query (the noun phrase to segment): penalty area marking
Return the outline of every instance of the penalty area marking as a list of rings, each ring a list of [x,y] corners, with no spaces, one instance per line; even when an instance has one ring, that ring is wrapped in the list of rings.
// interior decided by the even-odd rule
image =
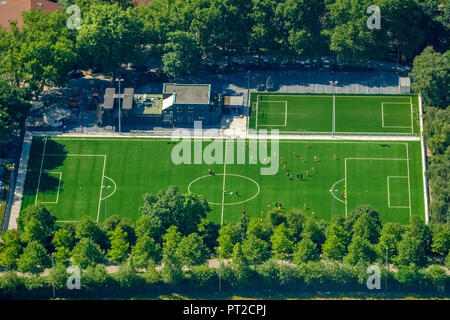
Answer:
[[[62,177],[62,172],[58,171],[52,171],[47,173],[54,174],[59,174],[59,179],[57,192],[56,201],[52,202],[45,202],[41,201],[42,204],[56,204],[60,201],[59,200],[60,189]]]
[[[388,207],[391,208],[403,208],[410,209],[410,205],[408,206],[395,206],[391,205],[390,200],[390,180],[391,178],[396,179],[409,179],[409,177],[407,176],[387,176],[387,187]]]
[[[258,129],[258,125],[260,127],[287,127],[287,123],[288,109],[287,101],[260,101],[258,96],[256,103],[256,107],[255,126],[256,131]],[[258,124],[258,120],[259,106],[260,103],[283,103],[285,104],[284,113],[284,124],[262,124],[264,125]]]
[[[44,161],[44,157],[103,157],[104,159],[103,165],[102,176],[100,187],[99,199],[98,204],[97,218],[96,222],[99,222],[99,218],[101,206],[102,196],[102,191],[104,183],[106,163],[107,157],[106,155],[92,154],[45,154],[46,140],[44,146],[42,156],[41,166],[39,174],[37,190],[36,191],[36,198],[35,202],[37,203],[42,172],[43,165]],[[57,222],[65,223],[78,222],[73,220],[57,220]],[[106,178],[111,180],[115,186],[116,186],[115,182],[110,178],[106,177]],[[59,199],[59,191],[58,193],[58,201]],[[111,195],[108,196],[107,198]]]
[[[354,158],[345,158],[344,165],[345,175],[345,179],[344,177],[346,187],[348,188],[347,171],[347,160],[368,160],[387,161],[406,161],[408,174],[408,185],[409,201],[410,207],[409,205],[410,217],[411,215],[411,195],[409,173],[409,161],[408,148],[408,144],[406,143],[407,152],[406,157],[408,158]],[[348,191],[347,194],[345,204],[345,213],[346,219],[348,216]]]
[[[381,107],[382,123],[382,127],[385,128],[404,128],[406,129],[413,128],[413,119],[412,98],[410,102],[381,102]],[[411,121],[410,126],[391,126],[385,125],[384,120],[385,116],[384,109],[384,104],[388,104],[401,105],[401,104],[410,105],[410,111]]]

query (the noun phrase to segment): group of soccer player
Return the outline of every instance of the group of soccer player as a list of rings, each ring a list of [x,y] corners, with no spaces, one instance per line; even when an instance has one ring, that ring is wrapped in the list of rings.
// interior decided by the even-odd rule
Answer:
[[[292,180],[292,179],[290,171],[287,167],[287,162],[284,157],[285,156],[280,156],[280,160],[282,165],[282,170],[286,172],[286,176],[288,180]],[[315,166],[312,166],[310,170],[305,170],[305,175],[308,176],[311,174],[314,175],[316,174],[316,170]],[[298,181],[302,181],[303,179],[303,174],[300,172],[296,174],[296,177]],[[314,163],[319,163],[319,157],[316,155],[314,155]],[[298,154],[294,151],[293,154],[294,158],[299,158]],[[310,144],[306,144],[306,149],[311,149],[311,145]],[[300,158],[302,163],[305,163],[305,159],[306,158],[302,157]],[[336,154],[333,154],[333,159],[337,161],[337,157]]]

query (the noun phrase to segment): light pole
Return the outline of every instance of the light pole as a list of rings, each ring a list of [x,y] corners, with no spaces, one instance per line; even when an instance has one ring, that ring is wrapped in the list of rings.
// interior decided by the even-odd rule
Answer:
[[[388,246],[386,246],[386,275],[385,286],[385,290],[387,293],[387,289],[388,273],[388,267],[389,269],[388,262]]]
[[[124,79],[120,78],[116,78],[116,82],[117,80],[119,84],[119,113],[118,111],[119,115],[119,135],[121,132],[121,96],[120,98],[121,90],[121,81],[124,81]]]
[[[335,126],[335,94],[336,88],[338,84],[338,81],[330,81],[330,86],[334,87],[333,92],[333,99],[332,116],[332,135],[334,138]]]
[[[54,281],[52,281],[53,295],[53,299],[55,299],[55,285]],[[54,253],[52,253],[52,269],[54,269]]]

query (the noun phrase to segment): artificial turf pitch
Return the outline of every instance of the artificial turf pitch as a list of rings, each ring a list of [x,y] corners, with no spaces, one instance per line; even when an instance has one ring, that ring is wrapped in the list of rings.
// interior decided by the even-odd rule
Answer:
[[[244,164],[231,163],[207,164],[174,164],[171,159],[171,153],[177,142],[172,142],[168,139],[124,138],[80,138],[60,137],[56,138],[34,138],[27,173],[22,209],[38,201],[43,202],[53,209],[59,221],[77,221],[83,216],[88,215],[96,221],[102,221],[108,216],[116,214],[136,220],[140,215],[139,208],[143,203],[143,195],[165,189],[170,185],[175,185],[183,192],[191,191],[205,196],[212,210],[207,218],[217,223],[236,222],[241,216],[244,208],[248,217],[258,217],[274,206],[274,202],[280,202],[284,208],[296,208],[316,218],[330,220],[333,215],[345,216],[358,205],[371,205],[379,212],[383,222],[393,222],[408,223],[412,214],[424,217],[424,194],[421,172],[421,155],[420,142],[289,141],[285,140],[279,141],[279,156],[283,156],[285,163],[281,163],[278,173],[274,175],[260,175],[260,168],[269,166],[262,164],[249,164],[248,152]],[[236,160],[236,141],[221,142],[224,152],[219,158],[224,159],[226,153],[228,158]],[[301,182],[296,178],[297,173],[303,175]],[[348,197],[344,199],[344,184]],[[215,175],[208,175],[209,167]],[[204,148],[211,143],[203,141]],[[273,153],[268,142],[269,152]]]
[[[419,131],[418,114],[418,98],[414,95],[391,95],[387,96],[357,95],[343,95],[307,94],[251,93],[251,116],[249,122],[249,129],[277,129],[283,132],[306,133],[369,134],[385,134],[418,135]]]

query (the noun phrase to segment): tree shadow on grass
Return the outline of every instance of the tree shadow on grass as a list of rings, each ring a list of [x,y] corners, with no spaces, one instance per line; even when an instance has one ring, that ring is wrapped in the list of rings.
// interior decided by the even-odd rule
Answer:
[[[45,142],[45,138],[34,138],[31,147],[29,162],[24,190],[24,194],[34,196],[39,188],[39,193],[52,193],[62,189],[63,182],[60,179],[58,168],[63,165],[68,153],[64,145],[50,139]],[[45,145],[45,156],[43,159],[44,143]]]

